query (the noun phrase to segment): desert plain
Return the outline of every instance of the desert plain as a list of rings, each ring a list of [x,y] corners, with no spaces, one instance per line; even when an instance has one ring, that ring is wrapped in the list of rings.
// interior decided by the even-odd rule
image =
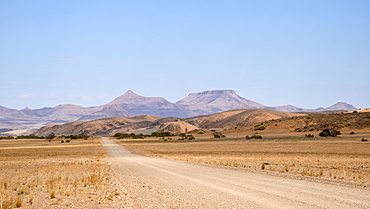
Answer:
[[[251,173],[267,176],[267,179],[278,177],[287,182],[300,180],[306,182],[319,182],[316,188],[323,188],[327,186],[338,185],[334,190],[344,191],[353,189],[352,197],[359,198],[345,203],[332,201],[333,205],[319,202],[310,204],[314,207],[320,206],[332,208],[352,206],[367,207],[365,203],[355,203],[359,201],[366,202],[370,199],[370,142],[361,139],[370,139],[370,132],[364,127],[357,129],[342,129],[341,134],[336,137],[320,137],[317,130],[302,132],[294,130],[286,131],[280,129],[254,130],[255,125],[221,130],[224,137],[214,138],[214,130],[191,131],[194,138],[184,139],[177,135],[165,137],[146,137],[142,139],[118,139],[114,137],[105,138],[105,148],[100,137],[85,139],[73,139],[68,142],[64,139],[56,138],[51,140],[43,139],[0,139],[0,208],[143,208],[147,207],[156,208],[228,208],[227,204],[223,205],[211,201],[194,203],[184,197],[187,202],[181,202],[183,197],[175,195],[176,188],[166,189],[166,184],[150,183],[151,174],[154,170],[173,175],[175,171],[168,171],[163,168],[152,167],[150,159],[166,159],[216,167],[241,169],[245,173]],[[127,157],[129,167],[120,167],[117,162],[125,163],[124,156],[106,155],[110,145],[107,140],[112,141],[140,155]],[[294,199],[286,203],[276,200],[276,205],[245,205],[245,208],[259,208],[287,207],[293,203],[304,208],[309,206],[306,201]],[[192,173],[187,176],[175,174],[182,177],[184,186],[188,181],[201,182],[190,175],[199,175]],[[167,184],[171,176],[158,176],[159,181],[174,187],[177,183]],[[203,182],[205,193],[221,186],[210,186]],[[174,169],[181,164],[172,164],[167,161],[155,162],[159,164],[170,165]],[[135,170],[138,165],[148,166],[141,174]],[[152,156],[134,164],[130,164],[143,155]],[[247,136],[262,135],[262,139],[248,139]],[[237,197],[242,200],[244,193],[238,192]],[[231,189],[222,188],[223,192],[228,191],[232,197]],[[305,137],[309,133],[316,137]],[[124,155],[127,151],[119,151]],[[190,189],[190,193],[198,194]],[[265,201],[261,196],[259,201]],[[271,122],[270,126],[277,127]]]

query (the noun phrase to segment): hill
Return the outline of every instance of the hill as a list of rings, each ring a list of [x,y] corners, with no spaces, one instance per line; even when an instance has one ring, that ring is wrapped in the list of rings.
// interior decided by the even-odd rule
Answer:
[[[34,133],[36,135],[43,136],[52,135],[50,134],[59,135],[82,134],[104,136],[112,135],[117,132],[150,134],[152,132],[169,132],[176,133],[195,130],[196,129],[211,129],[213,128],[222,129],[265,121],[268,120],[296,116],[300,116],[303,114],[287,113],[277,111],[261,109],[252,110],[246,109],[242,110],[235,110],[214,114],[182,119],[173,117],[162,118],[153,116],[139,116],[128,118],[121,117],[101,119],[85,122],[73,122],[60,125],[49,125],[41,128]]]
[[[248,124],[252,124],[263,121],[282,118],[305,115],[306,114],[291,113],[262,109],[242,109],[238,110],[233,110],[215,114],[204,116],[200,116],[187,119],[183,120],[189,123],[197,126],[204,129],[221,128],[225,129],[230,128],[247,125]]]
[[[259,130],[259,133],[262,134],[266,132],[280,133],[289,132],[307,132],[308,135],[312,131],[321,131],[324,129],[341,130],[345,131],[358,130],[362,130],[368,133],[370,126],[370,112],[356,112],[339,113],[319,114],[305,115],[292,117],[288,117],[266,121],[262,121],[257,123],[244,126],[238,128],[239,131],[255,131],[257,127],[262,126],[266,128],[263,130]],[[234,130],[228,130],[232,132]]]

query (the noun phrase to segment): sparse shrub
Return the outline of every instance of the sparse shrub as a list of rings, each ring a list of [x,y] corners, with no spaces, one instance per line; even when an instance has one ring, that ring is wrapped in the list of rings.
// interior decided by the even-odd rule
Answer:
[[[249,137],[248,135],[244,138],[249,139],[250,139],[250,135]]]
[[[309,138],[313,138],[315,136],[312,134],[306,134],[305,137]]]
[[[351,131],[353,132],[350,132],[351,135],[355,134],[355,132]]]
[[[319,136],[323,137],[327,137],[331,136],[332,137],[336,137],[336,136],[341,134],[341,132],[336,130],[324,129],[323,131],[319,133]]]
[[[118,139],[126,138],[139,139],[143,139],[145,138],[143,134],[139,134],[137,135],[134,133],[129,133],[131,134],[125,133],[117,133],[112,137],[116,137]],[[151,136],[159,137],[163,137],[162,138],[166,135],[164,134],[153,132]]]
[[[366,138],[362,138],[361,141],[366,142],[369,140]]]
[[[70,140],[66,140],[67,143],[72,141]]]
[[[310,131],[314,131],[316,129],[314,128],[313,127],[308,130]]]
[[[255,130],[265,130],[266,128],[267,127],[260,125],[262,126],[259,126],[255,127]]]
[[[30,134],[32,135],[20,135],[15,138],[19,139],[39,139],[41,138],[37,136]]]
[[[300,128],[296,128],[295,131],[298,132],[302,132],[302,129]]]
[[[198,134],[204,134],[204,131],[199,131]]]
[[[173,135],[169,132],[162,132],[160,133],[156,132],[152,132],[151,136],[154,137],[165,137]]]
[[[261,135],[257,135],[255,134],[251,136],[250,139],[262,139],[262,136]]]
[[[51,134],[47,136],[44,138],[49,139],[49,141],[55,138],[55,135],[53,134]]]
[[[64,143],[64,140],[62,140],[61,143]]]

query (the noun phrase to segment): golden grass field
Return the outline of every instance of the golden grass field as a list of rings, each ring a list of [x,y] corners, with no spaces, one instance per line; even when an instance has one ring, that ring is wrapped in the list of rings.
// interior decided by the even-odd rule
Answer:
[[[212,139],[210,135],[194,135],[196,139],[191,141],[187,140],[168,139],[124,140],[115,140],[119,143],[140,154],[155,156],[177,160],[216,165],[250,168],[251,169],[273,171],[281,173],[286,173],[298,175],[349,181],[361,183],[370,184],[370,142],[362,142],[361,138],[370,138],[370,132],[364,132],[353,135],[345,133],[337,137],[317,137],[308,139],[301,133],[285,133],[275,134],[270,132],[264,135],[262,131],[263,139],[256,139],[248,140],[242,137],[248,134],[241,135],[240,133],[227,133],[227,139]],[[315,132],[315,137],[319,134]]]
[[[27,208],[69,208],[73,207],[82,208],[87,208],[96,207],[111,208],[111,207],[120,194],[112,185],[110,177],[110,168],[104,160],[105,156],[104,150],[100,143],[98,138],[88,139],[89,140],[75,139],[68,143],[61,143],[61,140],[46,141],[41,139],[0,140],[0,208],[3,209],[20,207]]]

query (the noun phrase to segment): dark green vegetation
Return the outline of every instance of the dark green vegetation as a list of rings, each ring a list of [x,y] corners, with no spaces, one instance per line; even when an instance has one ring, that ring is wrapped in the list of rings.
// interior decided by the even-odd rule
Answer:
[[[323,131],[319,133],[319,136],[324,137],[335,137],[341,134],[341,132],[336,130],[324,129]]]
[[[91,137],[88,135],[63,135],[59,136],[51,135],[44,137],[46,136],[38,136],[34,135],[30,134],[32,135],[21,135],[14,137],[15,136],[0,137],[0,141],[2,139],[48,139],[50,140],[56,138],[74,139],[87,139]]]
[[[249,139],[262,139],[262,136],[260,135],[253,134],[255,135],[249,136],[248,135],[244,138]]]
[[[213,132],[214,139],[215,138],[224,138],[227,137],[220,132],[215,132],[217,131]]]
[[[118,139],[123,139],[127,138],[136,139],[143,139],[147,137],[156,137],[164,139],[167,141],[168,139],[172,139],[173,138],[169,138],[165,139],[165,137],[175,136],[179,136],[180,137],[179,140],[186,140],[184,139],[192,140],[196,138],[192,135],[189,135],[185,133],[176,134],[172,134],[169,132],[152,132],[151,135],[147,135],[131,133],[117,133],[112,136]]]

